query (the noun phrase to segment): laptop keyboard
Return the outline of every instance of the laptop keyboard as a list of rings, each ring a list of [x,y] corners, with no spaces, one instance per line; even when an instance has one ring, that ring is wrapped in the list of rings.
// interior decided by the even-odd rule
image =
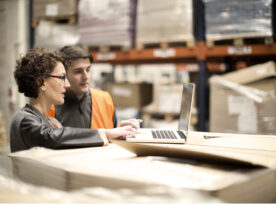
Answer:
[[[152,132],[153,138],[158,139],[177,139],[177,138],[174,133],[173,131],[169,130],[152,130]],[[184,139],[186,138],[184,134],[180,131],[177,131],[181,138]]]

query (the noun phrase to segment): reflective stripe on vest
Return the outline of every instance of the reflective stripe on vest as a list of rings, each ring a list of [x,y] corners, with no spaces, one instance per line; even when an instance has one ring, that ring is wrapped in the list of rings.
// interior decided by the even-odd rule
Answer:
[[[106,129],[110,129],[114,127],[113,120],[114,110],[114,106],[113,101],[109,93],[101,90],[94,89],[90,89],[92,104],[91,123],[90,128],[95,129],[105,128]],[[48,115],[50,117],[55,117],[55,107],[56,106],[52,105]]]

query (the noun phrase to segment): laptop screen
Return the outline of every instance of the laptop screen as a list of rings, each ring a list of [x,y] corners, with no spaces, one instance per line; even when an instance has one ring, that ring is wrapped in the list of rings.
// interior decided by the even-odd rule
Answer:
[[[192,99],[193,99],[194,85],[193,83],[184,83],[183,88],[182,98],[181,105],[180,115],[179,120],[178,129],[182,131],[186,134],[187,134],[189,127],[190,119],[191,115]]]

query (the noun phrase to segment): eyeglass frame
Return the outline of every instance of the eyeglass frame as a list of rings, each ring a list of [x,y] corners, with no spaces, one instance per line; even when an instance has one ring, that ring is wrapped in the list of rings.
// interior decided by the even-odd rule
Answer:
[[[64,81],[64,83],[66,79],[66,75],[60,76],[56,75],[52,75],[51,74],[47,75],[47,77],[51,77],[60,79]]]

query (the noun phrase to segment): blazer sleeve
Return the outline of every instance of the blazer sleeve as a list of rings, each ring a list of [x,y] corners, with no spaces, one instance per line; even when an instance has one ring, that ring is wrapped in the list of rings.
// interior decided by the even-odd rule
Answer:
[[[24,118],[21,122],[20,127],[21,131],[21,136],[26,146],[30,148],[35,146],[39,146],[49,148],[57,149],[61,148],[80,147],[86,147],[101,146],[103,145],[103,141],[100,136],[98,131],[94,129],[79,128],[67,127],[58,128],[54,128],[49,124],[41,122],[40,119],[30,116]]]

